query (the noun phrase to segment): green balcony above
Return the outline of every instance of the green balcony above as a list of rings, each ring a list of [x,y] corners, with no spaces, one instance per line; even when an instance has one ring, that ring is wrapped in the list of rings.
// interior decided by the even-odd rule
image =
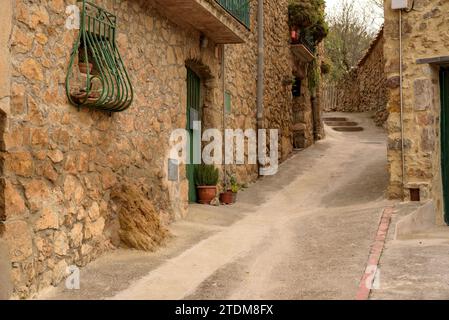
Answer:
[[[241,23],[249,29],[250,27],[250,5],[249,0],[214,0],[218,3],[228,12],[232,15]]]
[[[156,0],[163,13],[170,19],[179,24],[188,25],[198,30],[216,43],[221,44],[244,43],[247,36],[250,24],[250,19],[249,0]]]

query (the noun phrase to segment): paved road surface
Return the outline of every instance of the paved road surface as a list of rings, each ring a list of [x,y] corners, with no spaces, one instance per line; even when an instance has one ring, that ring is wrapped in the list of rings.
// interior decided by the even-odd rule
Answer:
[[[360,123],[366,130],[358,133],[342,133],[329,130],[327,139],[308,149],[297,153],[281,166],[278,175],[262,179],[241,194],[239,203],[232,207],[217,207],[193,206],[188,219],[175,223],[172,227],[176,237],[168,246],[152,254],[126,250],[119,250],[99,259],[81,271],[81,291],[67,291],[63,287],[44,293],[40,298],[78,299],[351,299],[355,297],[360,279],[364,271],[370,246],[376,232],[382,209],[390,203],[383,198],[387,182],[385,134],[382,129],[374,127],[368,116],[353,114],[348,117]]]

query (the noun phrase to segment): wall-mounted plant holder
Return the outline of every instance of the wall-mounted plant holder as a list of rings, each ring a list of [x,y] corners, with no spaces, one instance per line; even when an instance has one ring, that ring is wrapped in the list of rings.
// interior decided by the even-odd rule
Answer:
[[[66,92],[69,102],[79,108],[86,107],[112,112],[121,112],[130,107],[133,99],[133,89],[127,72],[116,44],[116,16],[94,4],[85,0],[79,0],[82,4],[80,22],[80,31],[73,48],[66,79]]]

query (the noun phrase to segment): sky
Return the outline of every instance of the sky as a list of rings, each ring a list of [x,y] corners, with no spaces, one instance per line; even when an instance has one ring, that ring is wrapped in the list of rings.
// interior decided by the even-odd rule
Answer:
[[[343,0],[325,0],[326,4],[326,12],[328,15],[332,15],[335,11],[339,9],[339,7]],[[378,14],[375,16],[381,16],[382,14],[381,10],[380,10],[372,4],[371,4],[369,0],[347,0],[355,2],[359,7],[367,8],[365,7],[368,6],[372,8],[372,12]],[[380,18],[376,18],[374,23],[373,28],[377,29],[382,25],[383,21],[384,20]]]

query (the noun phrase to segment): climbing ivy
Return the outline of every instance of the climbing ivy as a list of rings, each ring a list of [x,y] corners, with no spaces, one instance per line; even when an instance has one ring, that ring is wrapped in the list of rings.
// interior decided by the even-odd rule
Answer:
[[[319,69],[317,65],[317,59],[315,58],[312,63],[308,66],[308,85],[311,96],[315,96],[316,92],[316,89],[319,85],[320,78]]]

